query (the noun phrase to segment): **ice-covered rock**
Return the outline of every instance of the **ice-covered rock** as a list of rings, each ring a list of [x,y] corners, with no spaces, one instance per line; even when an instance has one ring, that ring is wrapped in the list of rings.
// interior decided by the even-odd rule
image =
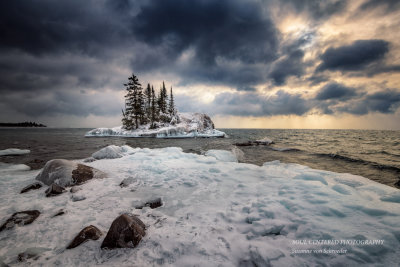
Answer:
[[[18,254],[18,261],[20,262],[24,262],[28,260],[29,259],[37,260],[44,252],[52,250],[50,248],[36,247],[29,247],[31,248],[27,248],[25,251]],[[0,265],[1,267],[1,263]]]
[[[112,136],[135,137],[144,137],[167,138],[182,138],[205,137],[225,137],[225,133],[214,128],[214,124],[208,115],[201,113],[178,113],[177,115],[178,119],[172,123],[159,123],[155,129],[151,129],[150,124],[143,125],[134,130],[125,130],[122,126],[111,128],[100,128],[94,129],[86,133],[85,137],[94,137],[98,136],[105,137]]]
[[[255,143],[267,145],[275,143],[270,139],[271,138],[265,137],[261,139],[255,141]]]
[[[14,227],[16,225],[21,225],[19,226],[31,224],[34,221],[39,217],[40,213],[38,210],[26,210],[28,211],[23,211],[14,213],[0,228],[0,232],[4,230],[10,229]]]
[[[267,146],[273,144],[274,142],[270,139],[267,137],[265,137],[265,138],[253,141],[249,141],[245,142],[235,143],[235,146],[254,146],[263,145]]]
[[[106,174],[94,168],[81,164],[71,161],[63,159],[55,159],[47,162],[41,172],[37,175],[36,179],[42,182],[47,185],[50,185],[54,183],[60,186],[64,187],[81,184],[91,179],[96,178],[104,178]]]
[[[215,158],[220,161],[229,162],[238,162],[238,161],[235,154],[231,151],[223,150],[208,150],[205,154],[206,156],[210,156]]]
[[[117,248],[133,248],[137,246],[141,240],[145,235],[145,226],[143,222],[138,218],[134,216],[127,214],[122,214],[114,220],[100,248],[112,249]]]
[[[42,187],[42,184],[39,182],[35,182],[23,188],[20,193],[23,194],[21,193],[25,193],[29,191],[38,189]]]
[[[0,150],[0,156],[11,155],[20,155],[29,154],[30,152],[30,150],[24,149],[8,148],[10,149]]]
[[[119,158],[123,156],[122,151],[123,153],[123,151],[122,147],[117,146],[113,145],[110,145],[92,154],[92,157],[95,159],[110,159]]]
[[[89,240],[98,240],[102,235],[102,233],[96,226],[90,225],[81,230],[75,237],[68,246],[67,249],[71,249],[76,247],[85,242]]]
[[[154,209],[162,206],[163,204],[161,198],[156,198],[145,202],[145,203],[138,205],[134,208],[139,209],[141,209],[145,207],[151,207],[149,208]]]

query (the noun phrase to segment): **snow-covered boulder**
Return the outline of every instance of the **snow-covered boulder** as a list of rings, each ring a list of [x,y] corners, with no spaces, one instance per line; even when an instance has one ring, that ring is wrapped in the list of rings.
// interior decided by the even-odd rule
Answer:
[[[55,159],[47,162],[41,172],[37,175],[36,180],[38,180],[49,186],[54,183],[60,186],[64,187],[81,184],[91,179],[96,178],[104,178],[106,174],[94,168],[71,161],[63,159]]]
[[[117,146],[113,145],[110,145],[92,154],[92,157],[95,159],[110,159],[119,158],[123,156],[123,151],[122,147]]]
[[[221,131],[214,129],[214,124],[209,116],[203,113],[178,113],[175,119],[169,123],[158,123],[156,129],[151,129],[150,124],[142,125],[137,129],[133,130],[127,130],[120,126],[112,128],[97,128],[90,131],[85,134],[86,137],[108,137],[112,136],[135,137],[173,138],[182,138],[205,137],[225,137],[225,133]]]

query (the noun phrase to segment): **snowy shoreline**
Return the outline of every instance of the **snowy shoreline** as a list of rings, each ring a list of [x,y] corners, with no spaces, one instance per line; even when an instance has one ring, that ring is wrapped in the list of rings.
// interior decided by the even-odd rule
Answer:
[[[100,170],[108,174],[107,178],[91,180],[79,186],[81,190],[74,193],[66,192],[55,197],[45,198],[45,187],[19,195],[22,188],[33,181],[38,171],[28,171],[9,168],[0,181],[0,200],[3,204],[0,209],[1,224],[14,212],[33,209],[40,210],[41,214],[33,223],[0,232],[3,245],[0,249],[0,260],[8,264],[17,264],[17,254],[30,249],[40,252],[38,259],[27,259],[31,264],[84,266],[165,265],[236,266],[249,264],[282,266],[330,264],[336,265],[380,264],[393,267],[398,261],[397,253],[400,247],[400,194],[398,190],[372,181],[359,176],[316,170],[297,164],[286,164],[275,161],[266,163],[262,166],[238,163],[235,154],[229,151],[211,150],[204,155],[185,153],[179,148],[173,147],[156,149],[109,146],[93,154],[93,160],[82,160],[78,162]],[[83,227],[94,225],[104,233],[108,230],[112,221],[122,213],[133,213],[145,223],[147,233],[135,249],[101,250],[100,245],[105,235],[96,241],[91,240],[71,250],[65,248]],[[294,244],[292,240],[384,240],[383,244],[372,246],[330,246]],[[148,207],[134,208],[156,198],[162,199],[162,206],[154,209]],[[310,249],[325,249],[332,253],[310,254],[301,253]],[[67,212],[63,216],[52,217],[61,207]],[[125,180],[125,187],[119,186]]]

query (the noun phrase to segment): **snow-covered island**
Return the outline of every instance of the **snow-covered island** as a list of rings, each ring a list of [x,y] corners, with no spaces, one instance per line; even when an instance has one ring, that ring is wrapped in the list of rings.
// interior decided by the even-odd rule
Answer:
[[[86,133],[85,137],[108,137],[112,136],[129,137],[144,137],[167,138],[182,138],[205,137],[226,137],[225,133],[215,129],[214,124],[209,116],[203,113],[179,113],[175,105],[173,92],[171,87],[169,94],[168,94],[164,81],[158,93],[155,91],[153,86],[148,84],[144,90],[137,77],[133,73],[128,79],[128,83],[124,84],[126,88],[125,103],[125,109],[122,110],[122,126],[111,128],[100,128],[94,129]]]
[[[157,123],[155,128],[151,128],[151,123],[144,124],[139,126],[138,129],[127,130],[122,126],[111,128],[96,128],[86,133],[85,137],[109,137],[113,136],[128,137],[144,137],[167,138],[182,138],[205,137],[226,137],[225,133],[214,128],[214,124],[208,115],[201,113],[177,113],[174,120],[168,123]]]

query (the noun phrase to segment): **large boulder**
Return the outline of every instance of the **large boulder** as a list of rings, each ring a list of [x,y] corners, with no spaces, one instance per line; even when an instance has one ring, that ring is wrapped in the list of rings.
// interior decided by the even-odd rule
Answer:
[[[71,161],[63,159],[55,159],[47,162],[41,172],[37,175],[36,179],[42,182],[47,185],[50,185],[54,183],[58,184],[60,186],[64,187],[82,184],[87,181],[94,178],[103,178],[107,175],[101,171],[91,167]]]
[[[114,249],[115,248],[133,248],[137,246],[141,240],[145,235],[145,226],[143,222],[138,218],[128,214],[122,214],[114,220],[100,248]]]
[[[68,246],[67,249],[71,249],[76,247],[85,242],[89,240],[98,240],[102,235],[102,233],[96,226],[90,225],[81,230],[78,234],[72,241]]]
[[[29,210],[27,211],[23,211],[14,213],[0,228],[0,232],[4,230],[13,228],[16,224],[21,225],[19,226],[31,224],[34,221],[39,217],[40,213],[38,210]]]

